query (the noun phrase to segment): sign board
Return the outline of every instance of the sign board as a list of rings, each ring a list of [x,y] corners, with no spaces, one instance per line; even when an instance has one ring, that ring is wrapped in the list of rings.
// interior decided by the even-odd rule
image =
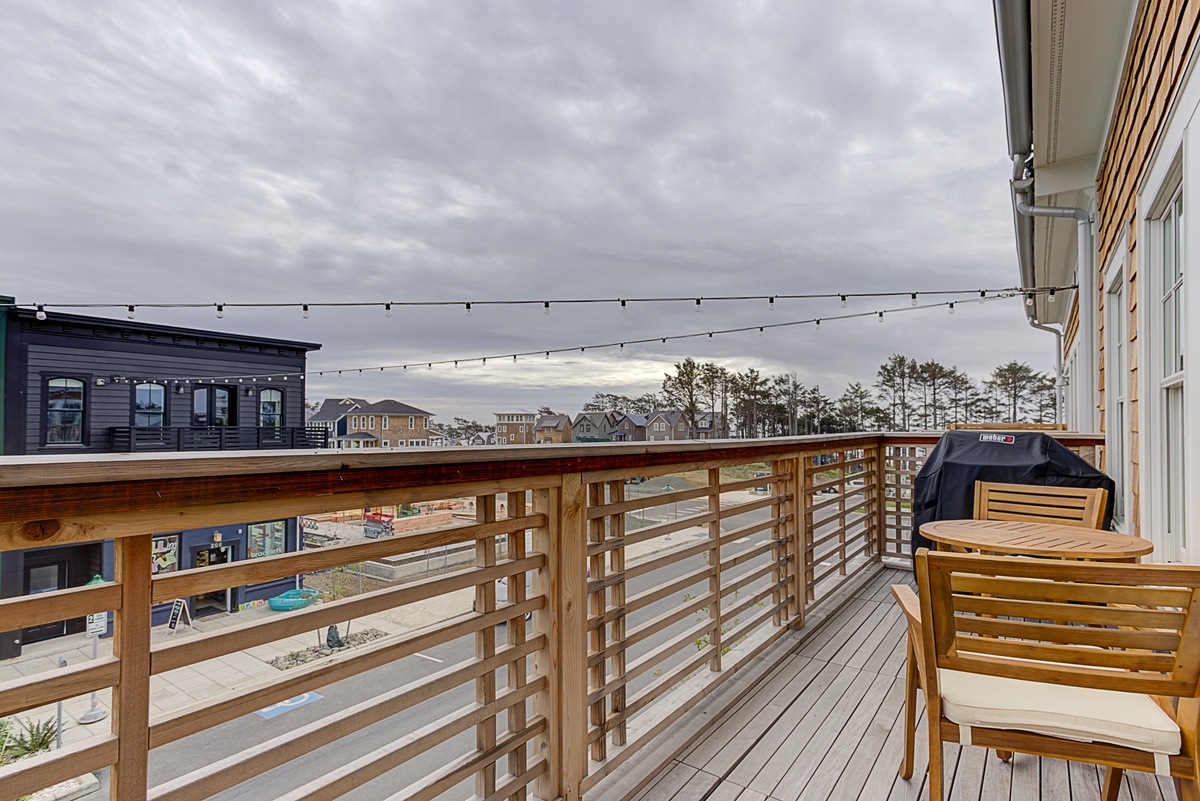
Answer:
[[[168,627],[172,632],[176,630],[180,621],[185,605],[184,599],[175,599],[172,606],[168,622]]]
[[[89,614],[87,617],[87,634],[91,636],[101,636],[107,632],[107,612],[101,613]]]
[[[1012,445],[1015,444],[1015,436],[1011,435],[995,434],[980,434],[980,442],[988,442]]]

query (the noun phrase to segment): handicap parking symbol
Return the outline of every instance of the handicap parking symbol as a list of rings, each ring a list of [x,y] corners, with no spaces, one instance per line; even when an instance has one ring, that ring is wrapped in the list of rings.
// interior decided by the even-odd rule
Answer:
[[[321,699],[323,696],[315,692],[307,692],[302,694],[276,703],[263,709],[257,710],[255,714],[265,719],[270,719],[299,707]]]

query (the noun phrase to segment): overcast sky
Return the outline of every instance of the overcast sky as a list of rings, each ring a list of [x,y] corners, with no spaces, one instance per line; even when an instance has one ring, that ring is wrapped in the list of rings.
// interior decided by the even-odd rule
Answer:
[[[6,2],[0,14],[0,236],[4,263],[0,291],[26,303],[197,303],[527,299],[938,290],[1004,287],[1017,284],[999,72],[991,5],[953,0],[814,2],[285,2],[37,2]],[[1054,338],[1029,328],[1019,299],[870,318],[640,347],[448,368],[311,376],[308,396],[391,397],[427,409],[444,421],[521,407],[575,412],[597,391],[637,394],[658,389],[665,370],[687,355],[737,370],[788,371],[836,396],[854,379],[869,383],[891,353],[959,366],[978,378],[1012,358],[1051,371]],[[619,306],[488,307],[405,310],[315,308],[309,319],[288,310],[138,310],[138,320],[323,343],[309,361],[310,371],[507,354],[838,315],[836,300],[734,303]],[[905,300],[853,300],[847,312],[906,307]]]

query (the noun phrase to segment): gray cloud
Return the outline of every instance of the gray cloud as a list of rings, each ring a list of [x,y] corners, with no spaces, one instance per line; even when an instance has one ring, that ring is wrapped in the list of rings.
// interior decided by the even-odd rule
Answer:
[[[0,235],[7,262],[2,290],[25,302],[288,301],[752,294],[1009,286],[1016,282],[998,70],[989,8],[940,2],[875,3],[338,3],[313,1],[271,5],[248,3],[9,3],[3,13],[0,142]],[[848,380],[869,380],[891,352],[956,364],[978,376],[1012,357],[1048,369],[1052,341],[1027,327],[1018,301],[889,317],[781,332],[641,349],[622,358],[597,352],[501,368],[314,378],[309,393],[395,396],[450,417],[514,406],[576,408],[596,391],[653,390],[670,363],[688,354],[736,369],[790,370],[837,393]],[[532,309],[422,310],[384,318],[381,311],[230,311],[222,321],[202,312],[142,310],[140,319],[318,341],[313,369],[393,363],[588,344],[838,314],[837,305],[794,302],[768,314],[763,303],[634,309],[624,318],[614,308]]]

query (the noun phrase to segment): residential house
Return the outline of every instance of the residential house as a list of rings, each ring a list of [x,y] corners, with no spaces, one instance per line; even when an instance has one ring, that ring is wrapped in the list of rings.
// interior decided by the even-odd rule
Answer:
[[[647,417],[646,436],[647,441],[668,441],[689,439],[689,423],[682,412],[674,410],[655,411]]]
[[[253,450],[326,447],[328,428],[304,426],[304,379],[306,354],[320,345],[58,313],[47,314],[19,308],[0,308],[0,395],[4,426],[0,426],[0,451],[6,455],[71,456],[109,452]],[[217,528],[167,530],[153,539],[153,571],[158,573],[274,555],[298,549],[296,518],[253,521]],[[80,586],[97,575],[112,580],[114,572],[114,548],[111,541],[6,552],[0,564],[0,599]],[[235,611],[294,587],[294,579],[280,579],[187,598],[192,612]],[[0,635],[0,659],[18,655],[22,645],[84,630],[85,620],[79,618],[35,626]],[[154,621],[165,621],[170,604],[157,608]]]
[[[1200,44],[1200,3],[1178,0],[1132,3],[1093,3],[1082,0],[1022,0],[995,5],[1012,175],[1011,187],[1021,285],[1031,289],[1025,309],[1030,325],[1055,333],[1060,349],[1063,414],[1070,428],[1106,434],[1104,469],[1117,482],[1116,527],[1152,540],[1155,560],[1200,562],[1200,494],[1191,490],[1200,462],[1200,390],[1194,370],[1185,369],[1184,352],[1200,353],[1200,326],[1184,324],[1200,310],[1200,249],[1188,245],[1200,241],[1200,215],[1185,213],[1187,198],[1200,196],[1200,128],[1194,122],[1200,109],[1200,78],[1195,74]]]
[[[347,443],[345,447],[362,448],[385,448],[422,447],[430,445],[429,419],[433,416],[431,413],[392,399],[385,400],[360,406],[348,414],[347,433],[338,441]]]
[[[535,423],[534,430],[535,444],[557,444],[568,443],[572,441],[572,422],[570,416],[558,414],[540,416]]]
[[[575,417],[572,423],[572,442],[605,442],[612,441],[612,437],[615,430],[615,418],[620,416],[612,412],[582,412]]]
[[[348,414],[360,407],[368,405],[369,401],[364,399],[348,398],[332,398],[323,400],[319,408],[308,417],[307,426],[323,426],[327,431],[328,440],[340,447],[343,442],[340,438],[347,436]]]
[[[623,414],[615,421],[612,436],[612,441],[619,442],[647,441],[647,418],[641,415],[631,414]]]
[[[537,418],[535,413],[520,409],[515,409],[495,414],[496,420],[496,429],[495,433],[497,444],[506,445],[531,445],[535,443],[534,428]]]
[[[695,429],[692,433],[692,439],[710,439],[723,438],[723,414],[712,412],[702,412],[697,414]]]

